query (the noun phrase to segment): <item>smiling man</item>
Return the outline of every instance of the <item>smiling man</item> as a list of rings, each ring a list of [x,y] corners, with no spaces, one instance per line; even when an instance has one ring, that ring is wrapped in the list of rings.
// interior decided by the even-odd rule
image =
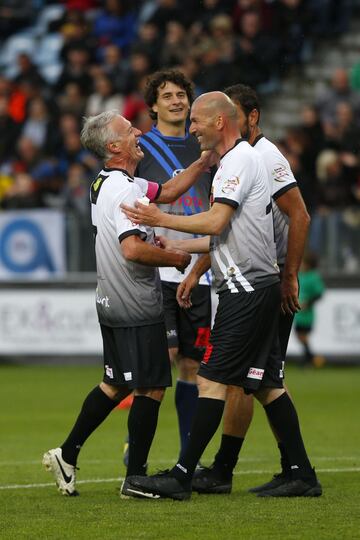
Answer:
[[[152,129],[140,138],[140,144],[145,156],[138,165],[137,176],[162,183],[173,177],[175,181],[179,173],[200,156],[200,149],[198,141],[187,129],[187,121],[193,97],[192,84],[179,70],[165,70],[156,72],[149,77],[145,91],[145,100],[149,108],[149,113],[154,122]],[[183,274],[173,267],[161,267],[160,272],[164,302],[165,319],[170,359],[177,366],[178,372],[175,393],[175,403],[177,412],[180,436],[180,456],[184,452],[187,444],[198,393],[196,382],[196,375],[207,344],[210,333],[211,315],[210,274],[205,272],[192,292],[192,307],[186,310],[180,308],[176,299],[177,286],[185,278]],[[193,215],[208,210],[212,175],[210,169],[203,173],[191,188],[173,203],[161,205],[162,210],[170,215]],[[193,239],[196,235],[157,227],[156,233],[171,241]],[[198,258],[195,254],[192,263]]]
[[[196,464],[221,421],[228,385],[241,386],[247,394],[253,394],[263,406],[271,424],[279,435],[290,461],[291,477],[286,494],[279,496],[320,496],[322,490],[309,461],[302,439],[296,410],[283,387],[281,354],[278,333],[278,318],[280,310],[279,271],[276,260],[270,186],[262,157],[244,140],[239,138],[238,118],[236,107],[229,97],[220,92],[211,92],[198,97],[192,106],[190,131],[198,138],[202,150],[214,150],[221,156],[219,168],[214,178],[212,189],[213,204],[210,210],[195,216],[172,216],[162,213],[156,206],[132,208],[123,207],[128,217],[132,220],[154,226],[161,226],[183,231],[211,235],[209,264],[214,272],[219,303],[209,343],[198,373],[199,399],[187,449],[183,456],[169,473],[150,477],[128,477],[128,483],[138,496],[186,499],[191,496],[191,484]]]
[[[153,228],[135,225],[125,217],[120,208],[121,203],[134,204],[136,200],[146,197],[151,201],[166,203],[176,199],[189,188],[209,165],[209,156],[203,156],[175,178],[162,185],[134,176],[135,169],[144,155],[139,145],[140,132],[116,111],[108,111],[86,120],[81,135],[82,144],[104,162],[104,166],[92,184],[90,189],[92,217],[94,230],[97,273],[96,305],[102,335],[104,352],[104,373],[102,382],[88,394],[73,428],[65,441],[60,447],[49,450],[43,457],[43,464],[53,475],[60,492],[68,496],[76,495],[75,479],[77,459],[82,446],[88,438],[123,398],[133,391],[135,396],[128,420],[130,447],[127,474],[145,474],[147,457],[156,428],[159,408],[166,387],[171,386],[171,379],[158,266],[174,266],[180,271],[185,270],[192,256],[182,251],[161,248],[156,245]],[[127,496],[126,479],[121,490],[122,495]]]

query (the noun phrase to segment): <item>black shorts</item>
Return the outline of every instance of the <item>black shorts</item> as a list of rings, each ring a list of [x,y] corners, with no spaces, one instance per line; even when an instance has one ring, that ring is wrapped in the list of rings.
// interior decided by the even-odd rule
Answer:
[[[182,356],[201,362],[202,358],[209,341],[211,322],[211,290],[210,286],[204,285],[199,285],[193,290],[191,295],[192,307],[188,309],[182,309],[178,304],[176,298],[178,283],[168,282],[162,281],[163,298],[168,344],[168,348],[178,348],[179,352]]]
[[[242,292],[236,294],[226,291],[219,295],[219,303],[209,343],[199,370],[199,375],[210,380],[229,385],[242,386],[247,394],[256,391],[260,386],[279,388],[283,387],[283,365],[280,348],[278,321],[280,309],[280,284],[275,284],[250,293]]]
[[[280,345],[282,360],[285,362],[287,349],[294,317],[294,314],[286,314],[280,313],[279,318],[279,335]]]
[[[164,323],[153,324],[155,325],[121,328],[114,328],[100,324],[103,341],[104,359],[104,373],[103,382],[115,386],[126,386],[131,389],[144,388],[161,388],[171,386],[171,371]]]
[[[295,328],[296,332],[302,333],[303,334],[307,334],[311,333],[312,329],[313,329],[312,325],[302,325],[297,323],[296,325],[295,323]]]

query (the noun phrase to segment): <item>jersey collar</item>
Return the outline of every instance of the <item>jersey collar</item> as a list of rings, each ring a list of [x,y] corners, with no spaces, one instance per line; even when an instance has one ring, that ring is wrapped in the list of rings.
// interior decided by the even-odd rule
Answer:
[[[240,139],[237,139],[232,147],[223,154],[220,158],[221,161],[227,154],[228,153],[234,149],[238,144],[243,142],[247,142],[246,139],[238,138]]]
[[[157,135],[158,136],[166,140],[181,141],[185,141],[189,136],[189,132],[186,126],[185,131],[185,136],[183,137],[176,137],[166,136],[161,133],[157,128],[156,125],[153,125],[150,131]]]
[[[111,168],[105,167],[102,169],[106,172],[119,171],[125,174],[129,179],[133,180],[134,178],[134,176],[129,173],[129,172],[124,169],[120,168]]]
[[[264,136],[261,132],[254,140],[251,146],[254,147],[261,138],[264,138]]]

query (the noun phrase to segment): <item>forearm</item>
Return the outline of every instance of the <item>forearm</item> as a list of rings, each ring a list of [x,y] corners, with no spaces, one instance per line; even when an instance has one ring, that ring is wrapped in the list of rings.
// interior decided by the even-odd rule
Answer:
[[[300,215],[291,218],[289,224],[287,248],[287,254],[284,267],[283,274],[285,276],[293,277],[297,276],[301,263],[305,248],[310,221],[308,217]]]
[[[176,267],[182,265],[182,258],[181,254],[171,250],[158,248],[158,247],[143,242],[140,244],[135,246],[134,248],[127,258],[133,262],[147,266],[162,267]]]
[[[180,240],[170,240],[170,245],[166,247],[180,249],[189,253],[208,253],[209,251],[210,239],[209,235],[204,237],[191,239]]]
[[[162,203],[167,203],[175,201],[193,185],[207,168],[201,158],[200,158],[194,162],[186,169],[181,173],[164,183],[159,197],[155,202]]]
[[[210,213],[213,213],[210,211],[200,213],[195,215],[187,216],[180,216],[164,213],[159,214],[158,223],[155,225],[162,227],[183,232],[206,235],[219,235],[223,227],[220,228],[220,222],[214,215],[214,219],[211,219]]]
[[[207,253],[198,258],[191,270],[191,274],[192,274],[199,280],[201,276],[207,272],[211,267],[211,260],[210,255]]]

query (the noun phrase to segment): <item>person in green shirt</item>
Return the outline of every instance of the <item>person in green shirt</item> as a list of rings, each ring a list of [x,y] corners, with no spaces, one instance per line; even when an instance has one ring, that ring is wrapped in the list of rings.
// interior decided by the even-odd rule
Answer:
[[[315,254],[308,252],[304,256],[298,277],[299,281],[299,299],[302,310],[295,314],[295,328],[296,334],[303,347],[302,365],[314,364],[318,365],[317,359],[314,355],[310,347],[309,340],[309,336],[313,328],[315,320],[315,315],[314,304],[322,297],[325,287],[321,276],[317,270],[317,258]]]

